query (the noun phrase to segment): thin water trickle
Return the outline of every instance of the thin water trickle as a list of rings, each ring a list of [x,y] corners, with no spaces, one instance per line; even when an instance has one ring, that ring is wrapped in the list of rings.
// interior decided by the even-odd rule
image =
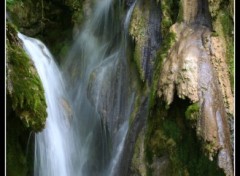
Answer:
[[[29,135],[27,143],[26,156],[28,156],[29,145],[30,143],[31,138],[33,131],[31,131]]]
[[[116,14],[120,13],[121,8],[113,9],[113,0],[103,0],[97,2],[93,13],[85,23],[76,41],[68,55],[61,71],[60,71],[51,54],[42,42],[19,33],[18,36],[23,42],[24,47],[26,51],[32,59],[40,77],[44,87],[47,104],[47,111],[48,115],[45,129],[40,133],[36,134],[35,141],[35,152],[34,175],[38,176],[114,176],[113,170],[118,165],[128,129],[128,123],[135,98],[135,94],[131,86],[129,69],[127,64],[126,51],[127,38],[126,33],[134,6],[136,2],[133,3],[124,19],[116,19]],[[125,25],[121,26],[122,21]]]

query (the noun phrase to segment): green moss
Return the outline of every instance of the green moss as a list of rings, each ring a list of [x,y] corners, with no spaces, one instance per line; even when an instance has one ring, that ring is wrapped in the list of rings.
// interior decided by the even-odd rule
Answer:
[[[140,75],[140,79],[144,82],[145,81],[144,70],[143,70],[141,62],[142,58],[141,47],[138,45],[135,46],[134,55],[134,60],[136,64],[137,68],[138,71]]]
[[[144,157],[146,157],[143,155],[144,149],[143,144],[144,146],[144,134],[145,130],[143,129],[139,134],[137,138],[136,142],[134,146],[134,151],[132,160],[131,165],[131,170],[135,173],[137,173],[142,176],[145,175],[146,175],[146,165],[144,161]]]
[[[216,156],[217,153],[216,146],[213,142],[203,141],[202,142],[202,149],[205,155],[206,156],[212,160],[214,156]]]
[[[14,2],[17,0],[7,0],[6,2],[8,6],[14,4]]]
[[[133,12],[132,17],[130,24],[129,32],[133,39],[136,43],[136,46],[134,50],[134,61],[136,62],[137,68],[140,74],[140,77],[143,82],[145,81],[144,71],[142,67],[141,59],[142,53],[142,49],[144,45],[146,42],[146,36],[147,31],[149,14],[149,10],[147,10],[149,6],[149,1],[145,1],[142,5],[136,5]],[[163,43],[161,47],[162,48],[160,52],[162,56],[161,55],[162,58],[166,56],[167,52],[170,48],[174,42],[175,36],[173,33],[169,33],[169,29],[171,25],[175,22],[176,22],[176,19],[179,7],[179,2],[178,2],[171,0],[172,1],[162,0],[161,3],[162,18],[161,23],[161,31],[163,38]],[[159,62],[155,65],[159,65],[158,63],[163,61],[160,59],[157,59],[162,61],[156,61]],[[161,1],[155,1],[158,3]],[[159,74],[160,72],[156,73]]]
[[[72,11],[72,21],[75,25],[76,24],[80,25],[83,21],[84,14],[83,9],[83,1],[81,0],[66,0],[65,3]]]
[[[144,46],[146,42],[147,31],[149,14],[149,10],[147,10],[149,5],[149,3],[145,3],[144,5],[140,6],[141,5],[136,5],[133,12],[129,28],[129,33],[132,38],[136,43],[134,51],[134,60],[136,64],[137,68],[138,72],[139,70],[140,77],[143,82],[145,81],[144,70],[143,71],[141,60],[142,62],[142,49]]]
[[[139,68],[137,65],[135,60],[134,59],[134,52],[132,52],[135,47],[136,47],[133,43],[129,43],[129,45],[126,52],[127,56],[127,65],[129,68],[129,72],[131,85],[131,89],[134,90],[135,94],[133,110],[132,111],[129,120],[129,126],[131,126],[135,119],[135,118],[141,107],[142,99],[142,97],[146,96],[148,93],[148,89],[145,83],[143,82],[138,69]]]
[[[220,10],[217,11],[216,16],[212,16],[213,24],[213,28],[216,34],[223,39],[224,39],[226,48],[226,59],[228,66],[228,71],[230,76],[230,80],[232,91],[234,92],[234,47],[234,24],[232,16],[232,10],[233,10],[231,5],[232,4],[227,1],[222,1],[220,4]]]
[[[190,105],[185,112],[185,116],[187,120],[196,122],[199,116],[199,110],[200,108],[198,103],[193,103],[195,104]]]
[[[178,23],[183,22],[183,4],[182,0],[179,0],[178,5],[179,3],[179,9],[177,18],[177,22],[180,22]]]
[[[141,103],[141,96],[139,94],[138,92],[138,94],[135,101],[134,106],[134,108],[132,112],[131,111],[131,115],[129,119],[129,125],[130,127],[132,123],[133,123],[138,111],[139,111]]]
[[[223,33],[225,39],[226,45],[226,50],[227,50],[226,54],[227,62],[229,70],[230,76],[230,80],[232,88],[233,91],[234,87],[234,41],[233,34],[234,28],[232,19],[228,11],[226,10],[222,10],[224,11],[220,11],[219,16],[221,22]]]
[[[7,77],[8,81],[6,81],[11,83],[12,90],[7,90],[12,100],[12,108],[18,115],[27,127],[29,127],[35,131],[40,131],[44,128],[47,115],[46,108],[46,104],[45,100],[43,87],[39,77],[29,58],[21,47],[18,39],[16,36],[16,30],[11,24],[7,23],[7,63],[8,73]]]
[[[156,102],[157,94],[158,84],[161,71],[163,64],[163,62],[166,58],[169,51],[173,45],[174,45],[176,36],[175,33],[169,32],[164,39],[160,48],[158,52],[157,53],[157,57],[156,62],[154,66],[155,68],[154,67],[153,77],[153,81],[151,89],[150,98],[149,108],[153,107]],[[166,107],[165,105],[166,109],[167,109],[167,104]]]
[[[153,157],[160,157],[167,154],[170,159],[171,168],[168,174],[172,176],[181,175],[199,176],[206,175],[224,175],[223,171],[218,168],[216,158],[213,158],[213,161],[210,161],[207,156],[205,156],[204,152],[201,147],[201,141],[199,141],[197,137],[196,132],[191,126],[190,122],[185,118],[185,114],[186,110],[191,111],[191,109],[198,109],[196,105],[189,106],[189,102],[186,100],[182,100],[176,97],[175,96],[174,101],[171,105],[167,111],[165,108],[165,103],[158,99],[157,102],[158,102],[150,111],[150,115],[148,119],[147,127],[147,131],[145,139],[146,153],[145,153],[147,165],[151,165],[153,161]],[[151,175],[151,167],[148,167],[148,175]]]
[[[179,5],[180,1],[176,2],[171,0],[172,1],[163,0],[165,1],[161,1],[162,14],[163,14],[162,18],[161,27],[163,39],[162,43],[159,50],[157,52],[157,58],[154,66],[153,77],[153,82],[151,88],[150,99],[149,108],[153,107],[155,105],[156,101],[158,85],[160,75],[164,60],[166,59],[169,51],[174,44],[175,42],[176,34],[172,32],[170,32],[170,28],[177,19],[176,18],[177,14],[179,10]],[[167,110],[167,105],[165,107]]]
[[[161,25],[161,30],[164,37],[167,33],[168,34],[170,26],[176,22],[179,12],[180,1],[170,0],[162,0],[161,3],[162,18]]]

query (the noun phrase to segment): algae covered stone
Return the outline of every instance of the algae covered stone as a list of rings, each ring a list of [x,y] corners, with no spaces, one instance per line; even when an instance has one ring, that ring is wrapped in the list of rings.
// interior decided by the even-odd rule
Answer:
[[[44,92],[42,84],[35,68],[32,62],[22,48],[21,44],[17,36],[17,31],[13,24],[7,22],[6,30],[7,40],[6,38],[7,48],[6,60],[7,74],[7,94],[10,99],[13,111],[15,111],[19,118],[21,119],[25,126],[30,128],[34,131],[41,131],[45,126],[47,115],[46,109],[47,107],[44,95]]]

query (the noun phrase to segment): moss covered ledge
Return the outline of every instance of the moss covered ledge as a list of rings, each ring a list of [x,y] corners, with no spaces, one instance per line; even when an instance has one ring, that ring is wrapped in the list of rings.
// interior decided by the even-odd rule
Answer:
[[[7,78],[6,83],[7,81],[7,94],[10,99],[12,108],[16,113],[17,115],[22,121],[27,128],[36,132],[41,131],[45,126],[47,115],[46,109],[47,107],[44,95],[44,92],[42,84],[35,68],[32,62],[28,57],[22,48],[20,41],[17,36],[17,30],[15,26],[11,23],[7,21],[6,26],[6,37],[7,35],[6,42],[7,45],[6,50],[6,58]]]

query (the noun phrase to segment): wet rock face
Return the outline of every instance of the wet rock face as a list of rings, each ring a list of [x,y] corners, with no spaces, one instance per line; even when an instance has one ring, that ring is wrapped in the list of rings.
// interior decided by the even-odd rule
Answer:
[[[203,146],[211,161],[213,156],[218,155],[218,166],[223,169],[226,175],[233,175],[232,160],[231,161],[232,153],[230,142],[230,131],[227,119],[226,111],[229,110],[229,106],[224,106],[224,96],[232,98],[232,94],[223,86],[221,86],[221,81],[228,85],[227,87],[231,89],[228,76],[223,78],[224,72],[224,68],[217,67],[215,70],[213,66],[220,62],[214,61],[217,54],[214,50],[216,43],[216,39],[211,37],[209,29],[203,26],[196,25],[190,26],[183,24],[175,24],[171,29],[176,33],[177,41],[174,46],[170,49],[169,54],[163,65],[163,70],[162,68],[159,84],[158,95],[164,99],[168,104],[172,104],[174,93],[177,92],[178,97],[183,99],[187,98],[191,100],[193,103],[198,102],[200,106],[200,116],[197,121],[196,131],[198,136],[203,139],[204,143]],[[232,102],[225,98],[225,102]],[[226,63],[223,59],[219,59],[224,63]],[[216,58],[223,58],[219,56]]]
[[[128,103],[131,98],[129,94],[129,89],[127,85],[129,85],[127,77],[127,70],[123,63],[117,63],[114,59],[107,62],[109,63],[104,63],[98,67],[91,73],[88,84],[88,98],[93,106],[94,106],[96,110],[100,115],[103,123],[110,133],[111,136],[114,136],[123,122],[126,120],[128,111],[131,107],[131,104]]]
[[[211,62],[217,75],[218,81],[221,87],[222,94],[224,97],[224,102],[227,113],[228,113],[231,115],[233,115],[234,111],[234,101],[232,91],[231,92],[230,80],[225,78],[229,78],[228,67],[226,63],[226,47],[224,42],[222,38],[214,36],[211,36],[210,40],[207,42],[205,42],[209,44],[205,44],[205,46],[208,45],[209,51],[208,51],[211,57]]]
[[[134,0],[125,0],[125,3],[128,8],[134,3]]]
[[[146,1],[136,4],[135,8],[133,12],[132,18],[129,29],[129,32],[136,44],[135,49],[134,58],[137,64],[138,70],[139,70],[141,79],[149,84],[151,84],[152,80],[153,66],[155,61],[156,53],[160,46],[161,40],[161,32],[160,28],[161,22],[161,9],[157,3],[153,0],[147,2]]]
[[[211,20],[208,8],[208,0],[183,0],[183,19],[186,23],[193,24],[199,24],[204,25],[210,27],[211,27]]]
[[[147,40],[143,48],[142,53],[143,58],[142,59],[142,66],[144,69],[145,73],[145,77],[149,84],[151,84],[152,80],[153,67],[155,58],[156,56],[156,51],[159,49],[161,40],[160,26],[161,22],[161,12],[159,9],[158,5],[156,5],[155,1],[151,1],[151,6],[150,10],[148,26],[147,33]]]
[[[151,167],[153,170],[153,171],[152,175],[155,176],[167,176],[169,175],[170,161],[168,156],[166,155],[163,156],[159,158],[154,158],[153,161],[153,165],[152,163]]]
[[[137,175],[143,176],[147,175],[147,170],[146,165],[144,161],[145,161],[145,149],[144,144],[145,128],[143,128],[139,134],[136,141],[134,148],[134,152],[133,157],[131,162],[130,173],[131,176],[139,176]]]
[[[133,176],[141,175],[139,176],[145,175],[146,169],[146,167],[145,160],[139,161],[134,163],[134,160],[135,161],[139,159],[144,159],[144,154],[145,148],[143,142],[144,138],[145,137],[140,135],[144,135],[146,126],[147,116],[148,111],[147,111],[149,100],[149,98],[145,96],[144,95],[141,99],[141,104],[136,115],[132,124],[129,128],[129,132],[127,134],[120,162],[116,168],[116,169],[113,175],[119,176],[128,175],[135,175]]]

